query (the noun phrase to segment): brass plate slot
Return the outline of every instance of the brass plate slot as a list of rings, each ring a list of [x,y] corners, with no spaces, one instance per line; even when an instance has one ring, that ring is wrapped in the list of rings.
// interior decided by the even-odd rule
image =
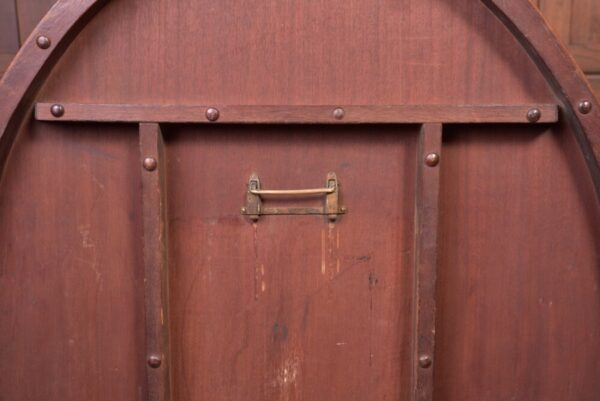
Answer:
[[[246,206],[241,208],[241,213],[248,216],[252,221],[257,221],[261,215],[327,215],[330,221],[335,221],[338,215],[346,213],[346,208],[339,205],[339,199],[340,185],[334,172],[327,173],[325,188],[301,189],[262,189],[260,180],[257,174],[252,174],[249,178],[246,195]],[[263,207],[263,198],[270,197],[278,197],[313,196],[314,195],[321,195],[325,197],[323,207]]]

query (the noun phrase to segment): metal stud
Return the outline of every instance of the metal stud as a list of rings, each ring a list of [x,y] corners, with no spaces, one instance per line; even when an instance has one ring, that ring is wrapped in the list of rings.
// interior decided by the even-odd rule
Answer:
[[[218,109],[214,108],[211,107],[206,110],[206,116],[207,120],[211,121],[215,121],[218,120],[219,116],[220,113],[219,113]]]
[[[537,108],[533,108],[528,111],[527,116],[528,121],[534,123],[540,120],[541,116],[541,110]]]
[[[46,36],[41,35],[37,37],[36,42],[37,46],[42,49],[47,49],[51,46],[51,42],[49,38]]]
[[[588,100],[584,100],[580,102],[579,102],[578,106],[579,110],[582,114],[587,114],[591,112],[592,108],[592,103]]]
[[[60,117],[64,115],[64,107],[60,104],[53,104],[51,107],[51,114],[55,117]]]
[[[344,114],[345,114],[344,110],[341,108],[337,108],[333,111],[333,115],[335,119],[340,120],[344,118]]]
[[[432,360],[430,356],[428,355],[421,355],[419,358],[419,363],[420,367],[425,368],[429,368],[432,364]]]
[[[162,361],[160,357],[155,355],[153,355],[148,358],[148,364],[150,367],[155,369],[161,366]]]
[[[428,153],[425,158],[425,162],[427,166],[434,167],[438,165],[440,160],[440,158],[439,154],[435,153]]]
[[[148,157],[143,160],[143,166],[145,170],[150,171],[154,171],[157,167],[157,163],[156,159],[151,157]]]

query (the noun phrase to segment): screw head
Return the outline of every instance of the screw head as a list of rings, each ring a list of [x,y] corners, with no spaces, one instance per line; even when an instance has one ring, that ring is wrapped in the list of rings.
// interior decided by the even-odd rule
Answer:
[[[341,213],[345,213],[347,212],[347,208],[344,206],[343,205],[340,209]]]
[[[215,121],[218,120],[219,116],[219,112],[218,109],[214,108],[211,107],[206,110],[206,116],[207,120],[211,121]]]
[[[540,120],[541,116],[541,110],[537,108],[533,108],[528,111],[527,116],[528,121],[534,123]]]
[[[430,356],[428,355],[421,355],[418,360],[419,362],[420,367],[425,368],[429,368],[432,364],[432,360]]]
[[[41,35],[37,37],[36,42],[37,46],[42,49],[47,49],[51,46],[51,42],[49,38],[46,36]]]
[[[333,111],[333,115],[335,119],[340,120],[344,118],[345,111],[341,108],[337,108]]]
[[[240,210],[242,214],[245,214],[247,211],[248,210],[244,207],[243,206]]]
[[[63,116],[65,111],[63,106],[60,104],[55,104],[53,105],[52,105],[50,110],[52,115],[57,118]]]
[[[151,157],[148,157],[143,160],[143,166],[145,170],[150,171],[154,171],[157,167],[157,163],[156,159]]]
[[[593,107],[591,102],[587,100],[582,100],[584,101],[579,102],[578,107],[579,111],[583,114],[587,114],[591,112],[592,108]]]
[[[161,366],[162,361],[160,357],[155,355],[151,355],[148,359],[148,364],[150,367],[155,369]]]
[[[438,165],[440,160],[440,156],[436,153],[428,153],[425,158],[425,162],[427,166],[434,167]]]

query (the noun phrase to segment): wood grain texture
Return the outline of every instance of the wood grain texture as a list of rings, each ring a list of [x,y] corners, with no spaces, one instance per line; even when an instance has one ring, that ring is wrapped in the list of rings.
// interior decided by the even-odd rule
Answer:
[[[142,183],[142,196],[144,235],[144,255],[145,311],[147,374],[147,389],[149,401],[167,401],[171,400],[170,387],[170,363],[171,356],[169,350],[169,283],[167,237],[168,229],[166,211],[166,163],[163,137],[159,125],[154,123],[144,123],[139,126],[140,160]],[[146,168],[147,158],[154,160],[156,164],[153,170]]]
[[[574,21],[571,32],[571,41],[576,44],[583,44],[592,46],[600,44],[600,29],[599,25],[600,21],[600,8],[595,0],[574,0],[574,11],[573,15]],[[600,66],[600,58],[595,65]],[[595,49],[597,53],[599,49]]]
[[[600,36],[598,32],[600,9],[595,0],[584,0],[580,1],[568,0],[555,1],[547,0],[542,0],[540,5],[542,13],[557,36],[566,45],[588,77],[591,82],[597,98],[600,96],[600,89],[594,85],[594,74],[600,71]]]
[[[600,364],[589,359],[600,351],[600,300],[598,296],[600,236],[599,228],[600,212],[584,162],[578,155],[579,149],[567,126],[550,131],[543,127],[446,127],[444,133],[440,225],[440,257],[436,322],[435,399],[450,401],[503,400],[597,400],[600,393]]]
[[[165,132],[168,161],[172,335],[174,399],[184,401],[201,399],[222,400],[317,400],[382,399],[409,400],[412,363],[412,310],[415,159],[418,126],[303,126],[188,126],[169,126]],[[250,174],[256,171],[265,187],[278,188],[310,187],[321,181],[328,171],[335,171],[341,185],[341,196],[349,212],[330,224],[326,216],[262,216],[256,224],[240,214]],[[302,205],[320,204],[321,198],[301,200]],[[298,204],[299,199],[279,200],[281,205]]]
[[[571,29],[573,10],[573,0],[550,1],[548,0],[539,0],[539,9],[557,36],[563,43],[567,45],[570,43],[571,35]]]
[[[61,104],[65,109],[64,115],[56,117],[51,114],[51,103],[37,103],[35,110],[36,119],[46,121],[144,122],[194,123],[263,123],[267,124],[316,123],[356,124],[361,123],[414,123],[435,122],[458,123],[528,123],[527,112],[535,107],[542,113],[538,123],[552,123],[558,121],[558,110],[556,105],[547,104],[537,105],[457,105],[353,106],[234,106],[230,105],[194,106],[77,104]],[[219,109],[219,117],[217,121],[209,121],[205,113],[210,106]],[[339,119],[334,116],[334,110],[341,107],[344,111],[343,118]]]
[[[0,180],[3,173],[3,169],[19,128],[25,117],[33,108],[32,99],[40,88],[53,65],[58,60],[62,53],[86,22],[104,4],[106,0],[59,0],[42,20],[37,28],[38,35],[32,35],[23,45],[17,56],[3,76],[0,82],[0,133]],[[51,44],[50,48],[44,50],[39,48],[36,43],[36,37],[42,34],[50,38]]]
[[[0,387],[3,399],[12,400],[76,401],[81,400],[142,400],[145,392],[145,382],[142,238],[140,193],[131,189],[140,187],[137,129],[110,125],[58,127],[33,122],[27,125],[27,134],[20,136],[0,190],[0,342],[2,346],[0,365]]]
[[[583,73],[565,47],[557,40],[539,12],[529,1],[482,0],[515,37],[528,52],[548,81],[561,103],[565,117],[568,121],[579,144],[583,157],[587,163],[589,171],[595,186],[598,199],[600,198],[600,105]],[[581,113],[579,107],[580,101],[590,101],[593,107],[589,113]]]
[[[334,0],[328,3],[291,1],[267,2],[240,7],[239,1],[180,0],[167,3],[157,0],[128,0],[109,3],[103,10],[101,18],[92,21],[69,50],[68,58],[78,61],[58,65],[39,100],[44,102],[126,104],[189,104],[289,105],[492,104],[554,103],[554,99],[545,82],[523,50],[516,46],[511,35],[481,3],[468,0],[408,0],[389,2]],[[151,53],[161,61],[148,67],[145,60]]]
[[[436,283],[438,259],[438,244],[440,192],[440,174],[441,164],[433,165],[426,165],[426,156],[434,154],[442,158],[442,124],[424,124],[421,129],[417,146],[416,163],[415,226],[414,230],[415,242],[415,261],[414,308],[415,330],[413,340],[413,401],[429,401],[433,400],[434,380],[434,368],[436,295]]]
[[[439,259],[433,381],[434,399],[450,401],[499,400],[598,401],[600,317],[598,291],[598,202],[591,187],[597,173],[598,104],[589,115],[578,114],[577,103],[591,96],[582,75],[526,1],[422,0],[385,1],[357,0],[255,2],[192,0],[122,0],[110,2],[75,36],[85,21],[59,7],[40,26],[66,41],[50,56],[27,44],[0,86],[0,120],[5,146],[17,138],[0,185],[0,345],[8,344],[0,361],[0,395],[11,400],[145,400],[154,394],[148,380],[144,316],[144,267],[166,253],[155,247],[144,264],[144,216],[156,219],[161,213],[143,211],[142,199],[157,195],[141,186],[138,124],[35,121],[32,103],[157,105],[168,109],[189,105],[355,106],[534,105],[560,104],[558,124],[452,125],[442,147],[444,159],[440,178]],[[167,211],[172,392],[175,400],[409,400],[413,396],[415,357],[415,198],[418,125],[180,124],[163,125],[168,191]],[[258,173],[266,188],[308,188],[330,171],[337,172],[348,213],[332,224],[323,216],[263,216],[255,225],[240,213],[249,176]],[[308,208],[322,200],[302,199]],[[290,206],[283,198],[271,206]],[[79,6],[92,3],[80,0],[69,3]]]
[[[563,0],[559,1],[541,0],[541,10],[549,24],[574,57],[581,68],[588,76],[600,73],[600,32],[598,26],[600,26],[600,8],[595,0]],[[600,91],[594,89],[598,98]]]

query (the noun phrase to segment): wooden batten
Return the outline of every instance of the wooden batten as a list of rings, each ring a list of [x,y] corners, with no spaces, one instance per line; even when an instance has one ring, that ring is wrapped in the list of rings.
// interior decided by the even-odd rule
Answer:
[[[232,105],[214,106],[115,104],[84,104],[38,103],[35,109],[36,119],[43,121],[120,122],[202,123],[258,123],[271,124],[302,123],[306,124],[315,123],[325,124],[330,123],[342,124],[369,123],[497,123],[553,123],[558,121],[558,110],[555,104],[531,105],[440,105],[336,106],[242,106]]]
[[[166,203],[165,157],[163,140],[160,125],[153,123],[142,123],[140,127],[140,145],[142,188],[144,246],[146,345],[148,396],[148,401],[170,401],[170,364],[169,341],[168,274]]]
[[[415,213],[415,251],[414,312],[414,329],[413,344],[414,360],[413,383],[413,401],[431,401],[433,396],[433,371],[434,365],[435,325],[436,302],[435,291],[437,270],[439,205],[442,140],[442,124],[424,124],[419,135],[417,150]]]

